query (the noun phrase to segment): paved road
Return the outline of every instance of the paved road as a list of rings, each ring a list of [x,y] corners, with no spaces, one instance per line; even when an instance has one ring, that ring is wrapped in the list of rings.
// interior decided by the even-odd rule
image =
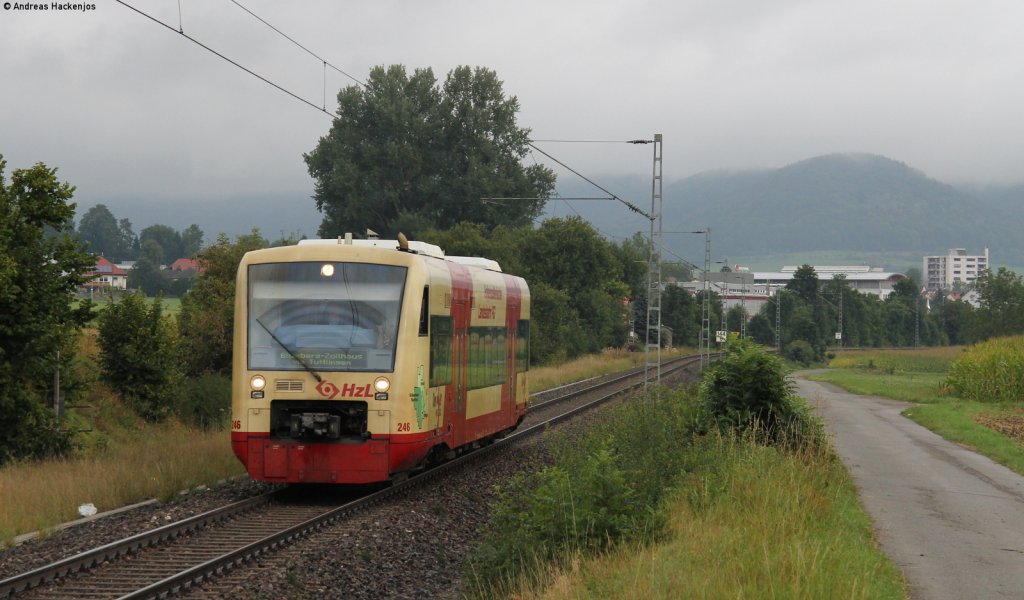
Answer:
[[[797,392],[818,408],[835,439],[836,449],[855,480],[862,500],[875,525],[881,547],[904,573],[910,585],[910,596],[917,600],[943,600],[1024,598],[1024,478],[990,460],[943,439],[899,414],[910,405],[886,399],[848,394],[835,386],[796,378]]]

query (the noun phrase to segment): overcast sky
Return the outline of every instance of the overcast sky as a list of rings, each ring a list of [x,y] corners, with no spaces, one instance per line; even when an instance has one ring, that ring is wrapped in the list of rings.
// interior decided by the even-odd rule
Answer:
[[[833,151],[878,153],[903,162],[945,182],[1006,183],[1024,181],[1024,3],[1017,0],[670,0],[666,1],[542,0],[282,2],[239,0],[242,4],[336,66],[363,80],[374,65],[432,67],[438,78],[462,64],[493,68],[522,106],[518,124],[531,128],[535,139],[629,139],[664,134],[664,176],[671,181],[705,170],[775,167]],[[114,196],[206,198],[243,193],[311,193],[312,185],[302,158],[329,129],[330,119],[116,2],[93,0],[94,11],[0,10],[0,149],[11,169],[44,161],[77,187],[80,207]],[[226,0],[180,0],[181,24],[186,33],[319,106],[325,101],[323,64]],[[598,181],[603,174],[651,173],[650,147],[544,143],[542,148]],[[178,29],[180,4],[175,0],[127,0],[131,4]],[[333,111],[337,89],[352,82],[332,70],[327,76],[326,107]]]

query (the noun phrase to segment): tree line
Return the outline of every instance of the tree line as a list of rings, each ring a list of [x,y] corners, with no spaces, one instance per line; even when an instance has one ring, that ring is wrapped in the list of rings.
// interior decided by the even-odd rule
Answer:
[[[203,246],[204,233],[196,223],[180,231],[163,224],[155,224],[143,229],[137,236],[134,232],[131,221],[127,218],[117,219],[107,206],[101,203],[86,211],[79,222],[75,232],[87,251],[117,263],[130,261],[135,263],[128,273],[128,285],[130,289],[140,290],[150,296],[179,296],[186,292],[192,283],[190,279],[175,279],[162,267],[171,264],[179,258],[195,258]]]
[[[822,359],[829,349],[839,346],[856,347],[900,347],[971,344],[994,337],[1024,334],[1024,283],[1019,275],[1004,268],[983,272],[974,284],[978,297],[978,308],[958,297],[954,299],[947,290],[940,290],[931,300],[920,293],[920,283],[911,276],[896,283],[892,293],[884,299],[874,294],[859,293],[850,286],[841,274],[822,282],[810,265],[804,265],[796,271],[792,280],[751,318],[746,327],[747,334],[759,343],[774,346],[776,342],[775,321],[778,313],[780,323],[778,340],[786,357],[805,363]],[[730,320],[730,330],[735,331],[738,320]]]

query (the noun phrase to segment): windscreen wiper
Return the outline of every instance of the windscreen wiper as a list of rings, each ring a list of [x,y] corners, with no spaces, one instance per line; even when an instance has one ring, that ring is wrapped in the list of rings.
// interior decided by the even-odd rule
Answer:
[[[258,317],[254,317],[255,321],[269,334],[276,343],[280,346],[308,372],[316,379],[318,383],[322,382],[322,377],[307,364],[291,349],[280,340]]]

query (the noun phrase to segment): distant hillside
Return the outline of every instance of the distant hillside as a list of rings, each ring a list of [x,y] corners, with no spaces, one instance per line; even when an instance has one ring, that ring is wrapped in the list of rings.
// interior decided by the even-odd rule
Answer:
[[[907,257],[944,253],[950,247],[966,247],[971,254],[989,247],[995,264],[1024,264],[1024,232],[1019,224],[1024,216],[1024,203],[1012,201],[1019,188],[983,198],[937,181],[904,164],[881,156],[862,154],[837,154],[812,158],[775,170],[732,172],[705,172],[665,186],[665,231],[689,231],[711,226],[714,258],[809,254],[879,257],[891,253],[897,263],[905,264]],[[625,220],[627,213],[608,203],[583,208],[579,211],[610,235],[626,236],[644,225],[642,219]],[[703,245],[696,235],[666,234],[666,244],[691,262],[703,258]],[[616,182],[650,207],[650,181],[642,188],[639,179]]]
[[[978,199],[992,209],[1009,212],[1015,214],[1019,213],[1024,205],[1024,183],[1013,185],[991,185],[987,186],[973,185],[956,186],[964,193]]]

